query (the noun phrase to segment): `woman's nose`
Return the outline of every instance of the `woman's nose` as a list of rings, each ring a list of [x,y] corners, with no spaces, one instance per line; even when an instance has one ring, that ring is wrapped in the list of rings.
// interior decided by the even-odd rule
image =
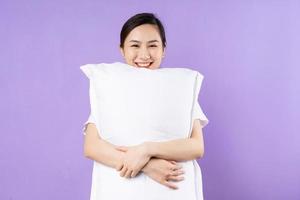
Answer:
[[[145,60],[150,58],[150,54],[148,50],[146,49],[141,49],[139,56],[141,59],[145,59]]]

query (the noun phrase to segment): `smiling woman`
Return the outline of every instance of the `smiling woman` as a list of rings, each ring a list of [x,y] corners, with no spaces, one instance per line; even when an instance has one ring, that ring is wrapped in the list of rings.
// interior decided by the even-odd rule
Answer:
[[[93,71],[104,70],[106,75],[111,74],[110,79],[97,78],[90,83],[97,83],[95,87],[103,88],[118,85],[115,89],[110,88],[103,91],[117,91],[122,87],[127,89],[123,96],[114,96],[107,100],[111,92],[103,94],[91,95],[101,97],[93,102],[102,102],[96,108],[102,108],[99,112],[93,112],[100,114],[109,113],[108,116],[113,116],[109,121],[115,131],[117,126],[121,129],[115,135],[118,140],[112,140],[112,131],[106,131],[103,121],[97,123],[97,115],[91,114],[84,128],[85,135],[84,150],[84,155],[94,161],[93,180],[90,200],[113,200],[121,198],[125,200],[134,199],[157,200],[169,199],[178,200],[184,199],[195,200],[203,200],[201,171],[195,159],[203,157],[204,151],[204,145],[202,129],[208,122],[197,100],[203,77],[199,73],[195,76],[195,71],[184,69],[159,69],[165,53],[166,41],[164,27],[158,18],[153,13],[140,13],[128,19],[122,28],[120,36],[120,51],[126,61],[126,65],[118,63],[110,65],[88,65],[81,67],[88,76],[92,77]],[[148,106],[148,113],[143,103],[150,105],[154,97],[162,97],[159,101],[163,106],[159,108]],[[176,126],[187,121],[192,123],[185,123],[190,130],[189,136],[185,137],[186,131],[174,131]],[[134,97],[126,102],[124,96],[138,91],[137,85],[146,93]],[[180,107],[187,107],[187,115],[170,113]],[[146,129],[139,129],[146,121],[153,121],[158,118],[156,125],[148,125]],[[123,99],[114,105],[122,105],[115,113],[110,107],[113,101]],[[139,121],[138,124],[125,123],[126,118],[140,116],[134,122]],[[126,145],[127,140],[139,141],[132,146],[120,146],[116,144]],[[162,85],[170,86],[161,93],[155,93]],[[120,134],[131,124],[134,128],[126,134]],[[145,130],[156,131],[160,134],[152,134],[148,137]],[[163,118],[163,114],[157,112],[167,110],[170,116]],[[172,132],[164,128],[161,132],[154,127],[166,127],[171,127]],[[161,136],[163,140],[152,140],[156,135]],[[143,77],[143,83],[135,81],[137,77]],[[178,103],[180,98],[189,99],[183,103]],[[141,130],[134,137],[132,135],[137,130]],[[125,114],[121,116],[121,110],[126,110]],[[114,80],[111,82],[100,82],[106,80]],[[109,108],[106,112],[102,112],[104,108]],[[97,128],[96,124],[101,124],[102,126]],[[153,93],[144,88],[152,89]],[[120,77],[118,73],[124,72],[124,73]],[[112,78],[117,73],[116,79]],[[172,96],[172,91],[177,94]],[[142,120],[142,116],[147,117]]]
[[[120,45],[120,49],[123,56],[126,62],[131,65],[137,67],[143,67],[151,69],[157,69],[160,65],[165,52],[166,42],[164,27],[163,26],[159,19],[156,18],[153,14],[149,13],[142,13],[134,16],[129,19],[124,25],[121,31]]]

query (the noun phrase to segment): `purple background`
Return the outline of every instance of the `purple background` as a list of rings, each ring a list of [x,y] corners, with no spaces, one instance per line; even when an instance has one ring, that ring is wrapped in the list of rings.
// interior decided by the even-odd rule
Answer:
[[[118,48],[120,29],[126,19],[138,12],[155,12],[166,26],[167,42],[167,52],[162,67],[185,67],[197,69],[205,76],[199,98],[200,104],[211,123],[204,129],[205,145],[205,157],[199,160],[203,175],[204,195],[206,200],[241,200],[280,200],[284,199],[293,200],[300,199],[300,136],[298,127],[300,116],[300,61],[299,57],[300,47],[300,1],[256,0],[236,1],[232,0],[180,1],[66,1],[0,1],[0,45],[1,129],[0,152],[0,200],[19,199],[67,199],[78,200],[89,199],[91,183],[92,161],[84,158],[82,127],[89,115],[88,81],[79,68],[81,64],[106,62],[123,61]]]

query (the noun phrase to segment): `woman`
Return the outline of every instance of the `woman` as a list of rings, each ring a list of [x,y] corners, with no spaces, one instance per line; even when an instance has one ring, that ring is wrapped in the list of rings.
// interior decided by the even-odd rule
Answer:
[[[101,132],[98,132],[91,116],[86,123],[84,147],[84,152],[85,156],[91,159],[110,167],[114,168],[119,171],[121,177],[128,178],[134,178],[139,173],[144,173],[153,180],[172,189],[179,189],[174,182],[184,180],[184,172],[181,165],[177,162],[197,159],[202,157],[204,153],[204,145],[202,133],[202,126],[199,119],[195,119],[191,136],[190,138],[173,140],[162,142],[145,142],[139,145],[127,147],[125,146],[116,146],[100,138]],[[142,67],[151,69],[155,69],[159,68],[165,53],[166,41],[164,28],[159,19],[150,13],[141,13],[130,18],[124,25],[121,31],[120,42],[120,50],[127,64],[136,67]]]

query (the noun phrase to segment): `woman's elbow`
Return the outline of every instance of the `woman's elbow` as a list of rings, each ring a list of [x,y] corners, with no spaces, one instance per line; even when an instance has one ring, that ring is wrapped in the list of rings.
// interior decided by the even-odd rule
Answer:
[[[198,159],[203,158],[204,154],[204,148],[202,147],[200,148],[198,148],[196,152],[196,159]]]
[[[84,157],[88,158],[92,158],[95,151],[95,148],[93,142],[92,142],[88,140],[86,140],[84,144],[83,151]]]
[[[202,149],[200,154],[199,157],[199,158],[203,158],[204,156],[204,149]]]
[[[84,145],[83,152],[84,157],[89,158],[91,157],[91,152],[90,147],[87,147],[87,145]]]
[[[84,142],[83,151],[84,157],[91,158],[95,152],[95,144],[96,146],[95,140],[96,142],[98,138],[98,134],[96,128],[94,124],[89,123],[87,126],[86,133],[84,138]]]

